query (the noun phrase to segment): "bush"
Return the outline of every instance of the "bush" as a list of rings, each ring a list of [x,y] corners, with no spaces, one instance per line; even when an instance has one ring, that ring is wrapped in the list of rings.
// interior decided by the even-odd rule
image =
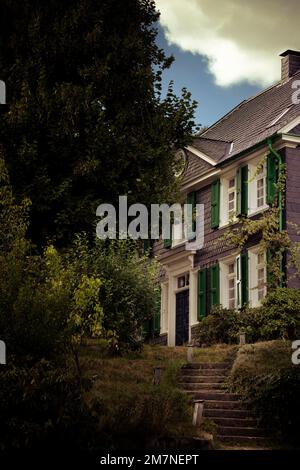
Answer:
[[[300,337],[300,292],[298,289],[284,288],[277,288],[277,289],[270,291],[264,300],[260,312],[260,335],[262,339],[270,340],[280,338],[295,339]]]
[[[300,337],[300,291],[296,289],[286,288],[278,288],[269,292],[263,302],[261,307],[253,308],[246,308],[240,311],[231,310],[220,307],[214,308],[210,314],[200,322],[200,327],[199,340],[201,344],[228,343],[236,343],[239,333],[245,332],[247,343],[265,340],[282,339],[296,339]]]
[[[238,354],[232,369],[230,379],[231,390],[241,395],[242,397],[257,414],[260,418],[263,425],[273,429],[278,432],[279,437],[290,444],[300,442],[298,429],[300,425],[300,405],[299,401],[300,387],[300,368],[292,365],[291,358],[292,350],[290,341],[273,341],[258,343],[254,345],[246,345],[239,349]]]
[[[54,449],[64,451],[71,449],[80,449],[85,450],[93,447],[96,436],[95,420],[91,410],[84,401],[82,393],[83,389],[78,382],[78,378],[72,369],[54,366],[48,361],[42,360],[32,364],[26,363],[15,366],[8,366],[0,371],[0,413],[1,417],[0,440],[0,449],[7,451],[15,449]],[[84,388],[89,386],[87,381]]]
[[[199,335],[198,337],[200,344],[211,345],[217,343],[226,343],[228,344],[237,342],[237,333],[236,326],[238,319],[239,313],[234,310],[230,310],[219,306],[214,308],[201,322],[199,328]]]
[[[128,350],[137,350],[141,348],[143,340],[142,333],[142,328],[145,321],[154,318],[158,307],[157,298],[159,287],[157,282],[158,268],[157,264],[154,260],[150,261],[147,257],[139,254],[137,242],[130,240],[120,240],[105,242],[99,240],[92,246],[88,244],[85,237],[78,237],[71,254],[70,261],[78,272],[83,269],[88,275],[101,278],[101,286],[99,292],[99,301],[103,309],[102,320],[103,331],[102,336],[108,340],[113,351],[119,353]]]

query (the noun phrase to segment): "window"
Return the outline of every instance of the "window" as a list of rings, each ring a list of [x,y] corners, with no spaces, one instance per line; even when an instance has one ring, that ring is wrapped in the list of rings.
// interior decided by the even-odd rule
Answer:
[[[259,171],[257,175],[257,183],[256,181],[257,187],[256,196],[257,200],[257,204],[256,205],[258,209],[264,206],[265,204],[265,189],[266,183],[265,170],[263,166]]]
[[[235,309],[237,305],[236,296],[236,270],[235,257],[226,260],[220,263],[221,289],[220,288],[221,304],[226,308]]]
[[[257,213],[257,212],[267,208],[267,171],[267,167],[266,162],[262,164],[263,158],[262,156],[253,160],[249,165],[250,174],[249,189],[249,215]]]
[[[236,306],[236,283],[235,266],[234,262],[233,262],[228,265],[228,274],[227,278],[228,288],[228,307],[233,310]]]
[[[220,209],[219,213],[220,225],[221,227],[228,224],[230,222],[235,220],[236,214],[236,170],[229,172],[220,180]]]
[[[228,220],[232,220],[235,214],[236,206],[236,202],[235,204],[236,198],[236,193],[235,182],[235,178],[231,178],[229,181],[228,188]]]
[[[266,254],[260,251],[258,247],[253,247],[249,252],[249,272],[250,280],[249,278],[250,286],[250,298],[251,306],[254,307],[259,306],[266,294],[267,289],[266,282],[267,273],[266,260]]]
[[[175,224],[175,222],[172,226],[172,246],[173,248],[187,241],[186,230],[187,228],[185,223],[183,222],[181,223]]]
[[[257,295],[259,303],[262,299],[263,299],[265,295],[266,285],[266,271],[265,254],[263,253],[258,253],[257,258]]]
[[[190,286],[189,285],[189,273],[186,274],[181,276],[180,275],[177,279],[177,288],[179,289]]]

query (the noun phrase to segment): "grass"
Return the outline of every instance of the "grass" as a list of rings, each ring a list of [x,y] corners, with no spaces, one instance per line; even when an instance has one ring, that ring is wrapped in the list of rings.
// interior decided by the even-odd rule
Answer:
[[[141,353],[132,353],[119,357],[110,357],[102,346],[94,342],[89,342],[87,346],[82,348],[80,352],[80,362],[83,376],[91,380],[92,386],[86,393],[85,399],[92,408],[97,402],[97,408],[101,410],[101,420],[100,424],[105,434],[111,437],[112,447],[118,443],[118,447],[128,448],[133,441],[141,448],[160,446],[157,441],[176,436],[190,438],[198,433],[192,426],[192,415],[193,407],[186,394],[177,387],[177,380],[180,369],[187,361],[187,347],[181,347],[171,348],[163,346],[145,346]],[[213,348],[194,348],[194,361],[205,362],[217,362],[227,360],[234,351],[234,347],[221,345]],[[161,367],[161,382],[158,386],[153,383],[154,367]]]
[[[290,341],[276,340],[272,341],[267,341],[246,345],[239,349],[237,356],[232,369],[232,376],[243,373],[249,376],[255,376],[269,374],[280,369],[291,368],[291,360],[292,350]]]

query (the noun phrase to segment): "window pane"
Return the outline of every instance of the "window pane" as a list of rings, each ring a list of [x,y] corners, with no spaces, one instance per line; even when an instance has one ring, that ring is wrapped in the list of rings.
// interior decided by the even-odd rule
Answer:
[[[235,186],[235,178],[233,178],[229,180],[229,188],[234,188]]]
[[[261,207],[264,205],[265,199],[265,179],[263,178],[261,178],[257,180],[257,207]]]
[[[228,270],[229,274],[230,274],[234,273],[234,263],[232,263],[228,265]]]
[[[185,276],[182,276],[178,278],[177,285],[178,288],[181,288],[185,286]]]
[[[258,264],[264,264],[265,260],[264,259],[264,253],[259,253],[258,256]]]

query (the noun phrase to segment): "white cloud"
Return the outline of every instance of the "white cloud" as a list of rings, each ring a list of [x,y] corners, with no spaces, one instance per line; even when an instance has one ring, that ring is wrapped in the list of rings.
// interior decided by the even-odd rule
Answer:
[[[300,29],[298,25],[300,14],[300,0],[156,0],[157,7],[161,14],[160,22],[164,29],[168,42],[178,46],[183,50],[207,57],[208,71],[213,74],[216,83],[220,86],[227,86],[243,82],[247,82],[263,86],[269,85],[280,78],[280,61],[278,54],[287,49],[300,50]]]

